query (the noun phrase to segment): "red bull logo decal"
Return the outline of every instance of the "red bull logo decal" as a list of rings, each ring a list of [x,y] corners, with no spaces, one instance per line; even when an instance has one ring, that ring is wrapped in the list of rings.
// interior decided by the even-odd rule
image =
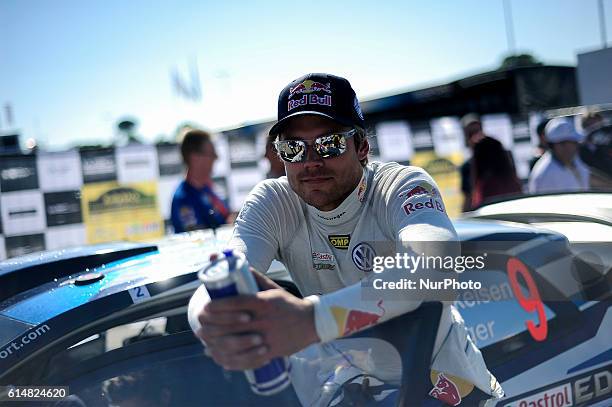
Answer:
[[[326,84],[316,81],[310,80],[306,80],[301,83],[291,88],[290,87],[289,99],[293,98],[294,95],[303,94],[308,94],[313,92],[322,91],[331,94],[331,84],[326,82]]]
[[[434,209],[443,213],[445,212],[444,207],[440,201],[436,199],[431,198],[424,202],[408,202],[403,205],[403,209],[408,216],[415,212],[425,209]]]
[[[314,95],[303,95],[303,97],[298,99],[293,100],[289,100],[288,105],[288,111],[290,111],[301,106],[309,105],[315,105],[332,106],[332,97],[329,95],[322,96]]]
[[[380,314],[356,310],[351,310],[341,307],[331,307],[332,313],[336,321],[338,328],[339,336],[349,335],[362,329],[376,324],[385,314],[385,310],[382,305],[384,301],[380,300],[377,304],[377,307],[383,312]]]
[[[408,199],[414,196],[423,195],[428,195],[433,197],[435,196],[439,196],[437,189],[428,183],[422,182],[408,191],[404,191],[399,193],[398,197],[401,198]]]
[[[473,390],[474,386],[473,384],[454,376],[445,374],[441,372],[432,371],[430,377],[433,385],[434,385],[433,389],[429,392],[429,395],[451,406],[456,406],[460,404],[462,400],[462,398],[469,394]]]

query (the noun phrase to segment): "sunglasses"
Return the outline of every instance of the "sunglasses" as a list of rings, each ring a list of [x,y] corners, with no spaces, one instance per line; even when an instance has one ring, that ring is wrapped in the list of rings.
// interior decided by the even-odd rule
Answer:
[[[356,130],[352,129],[346,132],[337,132],[316,138],[313,143],[308,143],[303,140],[276,140],[274,143],[275,148],[282,160],[291,163],[298,163],[305,162],[307,157],[307,151],[308,145],[313,145],[315,151],[320,157],[325,159],[330,158],[334,158],[339,156],[346,152],[347,148],[347,139],[354,136]]]

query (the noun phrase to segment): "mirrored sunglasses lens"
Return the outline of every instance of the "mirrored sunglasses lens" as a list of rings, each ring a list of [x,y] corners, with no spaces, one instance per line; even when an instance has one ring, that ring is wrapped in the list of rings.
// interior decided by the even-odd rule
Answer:
[[[305,144],[303,141],[295,140],[286,140],[284,141],[280,141],[277,143],[277,147],[280,157],[284,160],[288,162],[300,162],[304,160],[305,156]]]
[[[321,157],[325,158],[329,158],[336,157],[342,154],[346,151],[346,139],[343,135],[339,134],[333,134],[321,137],[317,140],[316,144],[318,153]]]

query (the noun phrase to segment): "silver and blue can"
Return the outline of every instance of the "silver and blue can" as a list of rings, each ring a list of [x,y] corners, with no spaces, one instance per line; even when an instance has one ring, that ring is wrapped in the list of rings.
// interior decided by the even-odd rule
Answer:
[[[249,265],[245,257],[241,253],[227,250],[209,265],[199,271],[198,276],[212,300],[244,294],[256,294],[259,290],[255,278],[249,270]],[[260,395],[273,395],[285,389],[290,383],[290,365],[287,357],[271,359],[267,364],[259,368],[245,371],[246,378],[253,392]]]

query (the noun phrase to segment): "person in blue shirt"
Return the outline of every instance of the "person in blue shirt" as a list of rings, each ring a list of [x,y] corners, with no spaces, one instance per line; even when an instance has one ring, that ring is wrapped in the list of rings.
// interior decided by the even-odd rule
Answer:
[[[186,177],[179,185],[174,194],[171,207],[171,220],[176,233],[209,228],[215,228],[228,222],[230,213],[226,205],[220,197],[213,191],[211,175],[214,162],[218,158],[209,133],[201,130],[190,130],[185,135],[181,144],[181,153],[187,169]]]

